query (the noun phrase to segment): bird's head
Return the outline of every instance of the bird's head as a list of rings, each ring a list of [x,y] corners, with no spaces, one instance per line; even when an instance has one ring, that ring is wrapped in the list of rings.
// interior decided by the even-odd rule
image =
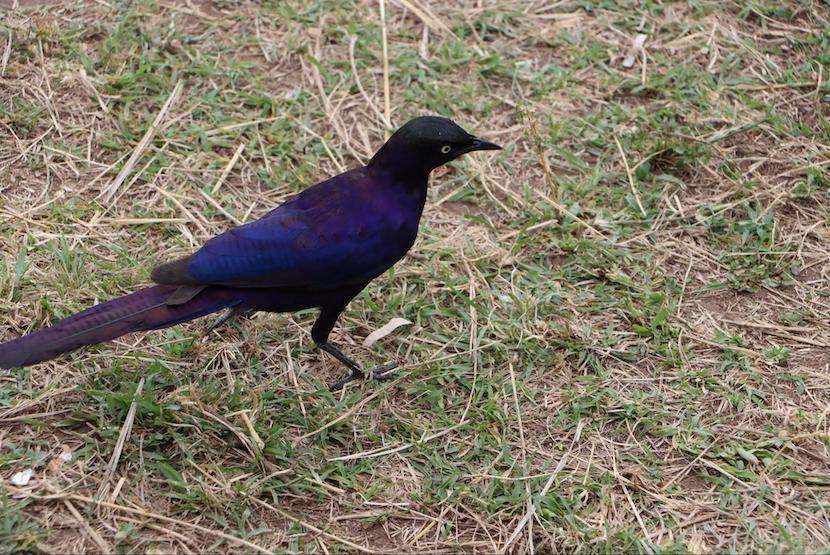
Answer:
[[[436,116],[423,116],[412,119],[396,131],[373,157],[369,165],[380,165],[388,167],[397,166],[407,170],[421,170],[428,173],[434,169],[455,159],[463,154],[479,150],[498,150],[502,148],[493,143],[471,135],[450,119]]]

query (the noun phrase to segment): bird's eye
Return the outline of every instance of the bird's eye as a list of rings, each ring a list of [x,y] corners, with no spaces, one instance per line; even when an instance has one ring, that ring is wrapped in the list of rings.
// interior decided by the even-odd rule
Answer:
[[[446,154],[450,152],[451,148],[451,146],[449,145],[445,145],[441,147],[441,153]]]

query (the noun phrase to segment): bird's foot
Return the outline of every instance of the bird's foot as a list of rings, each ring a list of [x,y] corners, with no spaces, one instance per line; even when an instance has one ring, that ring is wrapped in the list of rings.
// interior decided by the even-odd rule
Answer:
[[[351,374],[340,380],[330,385],[330,390],[333,392],[339,391],[345,387],[349,383],[353,381],[359,380],[364,378],[363,372],[357,372],[353,371]]]
[[[371,378],[377,380],[387,380],[393,378],[397,373],[393,371],[398,367],[398,362],[389,362],[383,365],[380,365],[369,370],[368,372]]]
[[[353,370],[351,374],[330,386],[330,391],[339,391],[349,383],[358,380],[365,379],[367,374],[370,379],[381,380],[385,380],[393,378],[396,373],[392,371],[398,367],[398,362],[390,362],[383,365],[379,365],[364,372],[360,370]]]

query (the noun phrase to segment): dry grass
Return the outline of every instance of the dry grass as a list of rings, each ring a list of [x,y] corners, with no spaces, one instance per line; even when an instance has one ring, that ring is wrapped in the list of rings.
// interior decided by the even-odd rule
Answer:
[[[324,386],[343,370],[313,350],[308,333],[315,314],[260,315],[202,339],[203,322],[136,336],[0,376],[0,550],[197,552],[234,549],[253,551],[466,551],[821,552],[830,544],[828,434],[830,397],[830,281],[828,213],[830,13],[820,2],[451,2],[417,0],[250,3],[103,1],[4,11],[0,23],[0,293],[3,303],[0,337],[9,338],[146,283],[152,264],[190,250],[212,235],[266,212],[288,195],[367,158],[389,130],[416,113],[442,113],[507,147],[495,156],[475,155],[435,174],[420,238],[412,254],[350,305],[335,336],[365,362],[401,359],[406,370],[393,382],[364,384],[334,398]],[[366,350],[359,341],[395,316],[414,321]],[[36,472],[27,486],[11,486],[11,476],[30,467]],[[638,33],[646,34],[644,50],[631,47]]]

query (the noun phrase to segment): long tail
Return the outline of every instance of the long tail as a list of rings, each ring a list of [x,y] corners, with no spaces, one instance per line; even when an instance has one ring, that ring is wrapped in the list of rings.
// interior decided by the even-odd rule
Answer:
[[[51,359],[61,354],[83,346],[106,342],[131,332],[163,328],[194,319],[239,304],[240,299],[232,290],[221,288],[208,288],[184,304],[170,305],[165,302],[178,286],[158,285],[100,304],[58,322],[54,325],[5,343],[0,344],[0,368],[10,368],[26,366]]]

